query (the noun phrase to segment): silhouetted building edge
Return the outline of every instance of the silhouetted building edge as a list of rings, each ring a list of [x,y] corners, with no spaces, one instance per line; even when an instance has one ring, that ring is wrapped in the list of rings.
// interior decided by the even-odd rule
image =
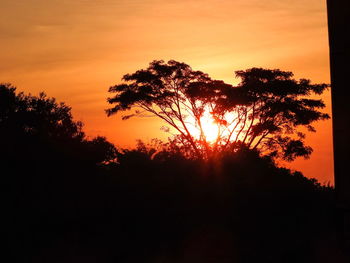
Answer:
[[[339,236],[347,248],[349,248],[350,240],[350,167],[349,163],[350,139],[350,99],[347,95],[350,87],[350,56],[349,52],[350,44],[350,36],[349,32],[350,26],[350,0],[327,0],[330,55],[332,93],[333,137],[334,151],[335,183],[337,203],[339,230]]]

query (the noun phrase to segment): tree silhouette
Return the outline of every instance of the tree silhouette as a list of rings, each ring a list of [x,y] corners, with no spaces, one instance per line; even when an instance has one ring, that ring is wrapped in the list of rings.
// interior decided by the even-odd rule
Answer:
[[[315,132],[315,128],[311,125],[316,121],[330,118],[328,114],[318,111],[326,106],[321,99],[312,99],[307,97],[314,95],[320,95],[327,88],[327,84],[311,84],[310,80],[304,79],[297,80],[293,79],[293,73],[279,70],[273,70],[258,68],[252,68],[244,71],[236,71],[236,77],[241,79],[240,84],[232,91],[223,91],[223,99],[216,102],[219,107],[219,118],[224,117],[221,121],[225,121],[225,114],[232,110],[226,105],[234,106],[239,120],[235,125],[239,126],[236,139],[241,140],[242,144],[251,149],[258,149],[273,156],[277,156],[289,161],[293,161],[297,156],[309,157],[312,151],[311,147],[304,145],[305,134],[299,129],[301,126],[306,127],[308,131]]]
[[[200,71],[194,71],[187,64],[178,62],[171,60],[167,64],[162,61],[153,61],[146,70],[140,70],[132,74],[127,74],[122,78],[130,84],[122,84],[111,87],[108,91],[118,93],[115,97],[107,99],[109,103],[116,104],[113,108],[107,110],[107,114],[111,115],[120,111],[124,111],[136,106],[137,110],[134,113],[124,116],[124,120],[137,115],[142,117],[145,113],[150,113],[160,118],[177,131],[181,135],[181,139],[189,143],[197,156],[202,156],[201,147],[207,146],[201,120],[206,102],[203,99],[201,104],[196,103],[191,98],[188,92],[192,83],[211,83],[213,82],[208,75]],[[196,143],[196,138],[191,134],[189,126],[191,124],[185,122],[190,114],[194,119],[196,127],[200,130],[200,143]]]
[[[104,137],[99,136],[90,140],[87,139],[82,129],[83,124],[73,119],[71,112],[71,108],[63,103],[57,103],[54,98],[48,98],[45,93],[40,93],[39,96],[25,95],[23,92],[16,94],[16,88],[8,84],[0,84],[0,145],[2,149],[1,153],[5,156],[11,155],[17,158],[21,156],[25,159],[31,158],[35,158],[39,161],[49,158],[53,158],[52,154],[56,155],[60,158],[67,158],[83,160],[95,164],[108,162],[116,158],[116,150],[113,144],[109,143]]]
[[[106,110],[108,116],[123,111],[128,111],[128,115],[122,116],[123,121],[135,116],[156,116],[177,131],[175,142],[191,149],[196,158],[208,158],[222,151],[234,151],[241,147],[256,149],[265,154],[291,161],[300,156],[307,158],[313,150],[304,144],[305,134],[298,129],[302,125],[310,131],[316,131],[312,125],[315,121],[328,119],[329,115],[318,111],[326,106],[322,100],[307,98],[313,94],[320,95],[327,88],[327,84],[312,84],[306,79],[294,80],[291,72],[258,68],[253,68],[243,71],[236,71],[236,76],[242,80],[236,87],[219,80],[213,80],[205,73],[193,70],[189,65],[172,60],[166,63],[161,60],[155,60],[145,69],[139,70],[132,74],[126,74],[123,78],[125,83],[116,85],[109,88],[110,93],[116,94],[107,100],[113,107]],[[207,138],[202,124],[203,118],[208,112],[217,127],[217,134],[215,142],[210,142]],[[198,137],[190,127],[195,127],[198,131]]]
[[[23,133],[23,135],[28,135],[37,136],[44,135],[50,137],[54,137],[62,139],[73,138],[80,140],[85,136],[82,130],[82,123],[74,121],[71,114],[71,108],[62,103],[57,103],[54,98],[48,98],[44,93],[40,93],[39,96],[25,95],[21,93],[16,94],[16,88],[8,84],[0,84],[0,98],[1,102],[0,111],[0,126],[2,131],[9,130]]]

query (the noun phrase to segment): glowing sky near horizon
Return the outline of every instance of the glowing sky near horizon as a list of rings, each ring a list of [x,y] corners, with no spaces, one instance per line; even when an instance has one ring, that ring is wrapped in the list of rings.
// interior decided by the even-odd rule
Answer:
[[[277,68],[294,72],[297,78],[304,77],[316,82],[330,83],[326,7],[326,1],[322,0],[177,0],[170,1],[158,0],[69,0],[0,0],[0,82],[9,82],[18,87],[19,91],[30,92],[37,95],[39,91],[44,91],[49,95],[72,106],[75,118],[84,121],[88,136],[103,135],[116,144],[125,147],[134,145],[136,139],[148,140],[155,137],[166,138],[166,134],[160,131],[161,123],[156,119],[147,118],[121,121],[119,116],[107,118],[104,111],[108,106],[106,102],[108,87],[120,82],[122,75],[147,66],[149,62],[155,59],[173,59],[185,62],[194,68],[208,73],[212,78],[221,79],[229,83],[238,83],[233,75],[233,71],[253,67]],[[302,170],[306,176],[318,178],[321,183],[333,180],[331,121],[316,124],[317,133],[308,135],[308,143],[315,149],[310,161],[299,160],[287,166]],[[328,106],[326,110],[330,112],[330,96],[328,92],[323,97]]]

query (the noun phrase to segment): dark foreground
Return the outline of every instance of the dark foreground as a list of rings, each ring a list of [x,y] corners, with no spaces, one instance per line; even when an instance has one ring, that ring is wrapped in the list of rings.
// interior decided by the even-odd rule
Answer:
[[[2,236],[6,241],[1,262],[66,262],[167,262],[213,263],[230,262],[342,262],[342,255],[337,246],[335,234],[334,192],[332,188],[319,185],[315,180],[307,179],[299,173],[276,167],[270,159],[259,157],[258,153],[242,149],[207,161],[186,160],[177,152],[165,152],[156,154],[146,147],[131,151],[116,151],[115,147],[102,137],[87,139],[80,123],[73,121],[70,108],[42,95],[35,97],[18,93],[9,85],[0,85],[0,170],[3,189],[1,193]]]
[[[31,160],[27,163],[7,163],[12,171],[2,175],[7,184],[4,216],[6,220],[5,227],[8,240],[8,256],[18,262],[331,262],[338,253],[335,242],[333,189],[318,185],[315,181],[304,178],[301,174],[278,168],[250,153],[218,162],[208,163],[170,159],[164,161],[150,160],[141,152],[135,152],[126,157],[120,165],[107,168],[90,166],[82,161],[54,160],[38,165]]]

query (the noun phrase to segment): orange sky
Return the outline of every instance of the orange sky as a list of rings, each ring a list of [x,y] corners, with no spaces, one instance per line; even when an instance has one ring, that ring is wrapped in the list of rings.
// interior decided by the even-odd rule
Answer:
[[[161,123],[156,119],[135,119],[122,122],[118,116],[107,118],[103,110],[108,107],[106,100],[108,87],[119,82],[123,74],[147,67],[148,63],[155,59],[173,59],[185,62],[194,68],[209,73],[211,77],[231,83],[238,82],[233,77],[233,71],[253,67],[277,68],[294,72],[297,78],[302,77],[308,78],[315,82],[330,82],[326,6],[326,0],[171,0],[73,0],[0,0],[0,82],[10,82],[18,87],[18,90],[37,94],[40,90],[72,106],[75,118],[83,121],[88,135],[103,135],[116,144],[122,146],[132,146],[138,138],[146,140],[156,137],[167,137],[160,130]],[[293,168],[302,170],[306,176],[318,178],[320,182],[333,182],[332,146],[331,135],[331,120],[317,124],[317,134],[309,134],[308,143],[315,149],[311,159],[307,161],[299,160],[287,165]],[[323,96],[330,112],[330,96],[329,92]]]

